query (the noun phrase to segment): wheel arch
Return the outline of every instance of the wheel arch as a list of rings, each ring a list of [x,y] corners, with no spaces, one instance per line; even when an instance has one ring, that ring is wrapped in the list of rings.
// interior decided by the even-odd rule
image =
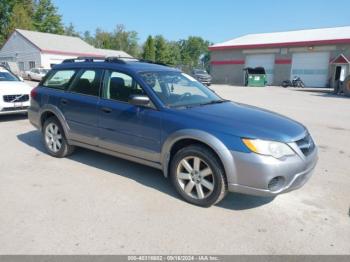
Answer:
[[[52,117],[52,116],[57,118],[61,125],[64,131],[64,133],[67,139],[69,139],[69,127],[63,114],[56,106],[52,105],[48,105],[43,108],[42,109],[40,113],[40,129],[42,130],[44,124],[47,118]]]
[[[204,131],[192,129],[184,129],[176,132],[169,136],[163,145],[161,155],[161,159],[162,169],[165,177],[169,176],[168,175],[170,162],[175,147],[175,153],[180,149],[182,145],[186,146],[187,145],[197,143],[203,144],[213,151],[218,157],[223,166],[226,176],[228,183],[236,183],[236,175],[235,170],[236,170],[233,157],[228,148],[215,136]],[[177,149],[176,147],[180,145]]]

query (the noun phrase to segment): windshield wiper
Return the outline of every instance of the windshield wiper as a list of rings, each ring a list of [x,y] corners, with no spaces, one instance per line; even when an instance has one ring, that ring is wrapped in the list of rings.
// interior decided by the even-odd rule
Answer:
[[[214,104],[218,104],[222,103],[231,102],[230,100],[221,99],[223,100],[214,100],[204,103],[198,104],[201,106]]]

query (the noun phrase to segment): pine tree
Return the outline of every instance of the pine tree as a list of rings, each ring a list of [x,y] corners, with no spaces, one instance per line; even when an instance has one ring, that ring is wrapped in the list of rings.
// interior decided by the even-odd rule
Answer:
[[[168,61],[169,54],[169,50],[167,44],[167,43],[163,36],[159,35],[155,37],[155,61],[161,63],[165,63],[165,65]]]
[[[155,55],[156,57],[155,50],[155,44],[154,40],[152,36],[149,36],[146,41],[144,45],[143,50],[142,58],[146,60],[155,61]]]
[[[41,32],[45,32],[57,34],[63,34],[64,32],[64,28],[61,20],[61,16],[58,13],[57,9],[50,0],[38,0],[35,6],[34,14],[33,19],[33,24],[35,29]]]

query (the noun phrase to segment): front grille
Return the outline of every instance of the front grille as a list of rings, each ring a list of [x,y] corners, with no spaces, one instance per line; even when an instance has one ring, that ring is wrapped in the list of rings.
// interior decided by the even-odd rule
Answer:
[[[29,101],[29,95],[4,95],[3,98],[4,102],[24,102]]]
[[[307,136],[300,140],[296,142],[296,143],[304,155],[307,156],[311,154],[315,148],[315,146],[314,142],[309,134]]]
[[[18,111],[23,110],[26,110],[30,107],[26,106],[22,106],[24,107],[6,107],[1,109],[1,112]]]

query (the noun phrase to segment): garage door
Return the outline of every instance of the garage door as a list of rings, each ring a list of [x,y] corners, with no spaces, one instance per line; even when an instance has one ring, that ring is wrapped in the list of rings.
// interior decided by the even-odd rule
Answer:
[[[291,79],[296,75],[302,79],[306,86],[313,87],[326,87],[328,83],[329,65],[330,54],[327,52],[318,52],[314,53],[297,53],[293,54],[292,69]]]
[[[264,67],[267,74],[267,81],[270,85],[273,83],[274,75],[275,55],[273,54],[263,54],[259,55],[248,55],[246,58],[246,67]]]

